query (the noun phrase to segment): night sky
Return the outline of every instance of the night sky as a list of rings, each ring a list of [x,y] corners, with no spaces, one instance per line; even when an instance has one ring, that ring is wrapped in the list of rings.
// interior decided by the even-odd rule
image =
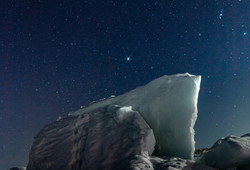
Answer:
[[[90,0],[86,1],[74,0],[0,0],[0,40],[1,44],[0,61],[0,169],[5,169],[20,165],[26,166],[28,162],[28,156],[34,137],[44,125],[56,120],[60,116],[65,118],[70,111],[74,111],[91,102],[112,95],[119,95],[133,89],[161,76],[187,72],[193,74],[202,76],[202,80],[198,103],[199,112],[195,127],[196,148],[210,147],[220,137],[231,135],[239,136],[250,132],[250,11],[250,0],[213,0],[207,1],[195,0],[191,1],[177,0]]]

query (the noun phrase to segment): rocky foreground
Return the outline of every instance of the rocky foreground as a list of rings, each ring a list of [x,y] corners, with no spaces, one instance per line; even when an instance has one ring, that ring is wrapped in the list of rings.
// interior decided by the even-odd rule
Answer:
[[[157,169],[166,170],[171,168],[180,169],[214,169],[205,165],[196,163],[195,161],[178,158],[158,157],[152,156],[155,145],[155,138],[152,130],[140,115],[138,112],[133,111],[128,107],[122,107],[115,105],[109,105],[109,106],[98,109],[86,114],[64,118],[45,126],[37,135],[34,139],[34,143],[30,152],[30,158],[27,170],[43,169],[44,170],[93,170],[97,169],[108,170],[135,170],[139,169],[152,170]]]
[[[201,77],[192,75],[187,73],[161,77],[152,81],[146,85],[142,86],[122,95],[99,101],[75,111],[68,116],[45,126],[35,137],[29,156],[29,162],[26,170],[180,170],[201,170],[224,169],[248,169],[250,166],[250,133],[240,137],[232,136],[220,139],[211,147],[194,159],[194,131],[193,127],[197,118],[197,101]]]

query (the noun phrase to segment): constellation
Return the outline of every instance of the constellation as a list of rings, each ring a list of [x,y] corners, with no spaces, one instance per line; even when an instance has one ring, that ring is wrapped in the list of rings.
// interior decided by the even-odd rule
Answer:
[[[222,9],[221,8],[220,13],[218,17],[218,19],[222,19],[224,9]]]

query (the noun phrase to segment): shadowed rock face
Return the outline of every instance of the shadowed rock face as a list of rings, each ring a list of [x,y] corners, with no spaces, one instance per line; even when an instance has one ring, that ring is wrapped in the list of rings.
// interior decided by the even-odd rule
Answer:
[[[8,170],[26,170],[26,168],[24,167],[14,167],[10,169]]]
[[[50,170],[72,170],[89,169],[93,170],[98,169],[126,169],[129,163],[134,156],[144,153],[152,154],[154,150],[155,142],[153,131],[137,112],[132,111],[129,107],[121,107],[114,105],[109,105],[78,116],[73,116],[64,118],[45,126],[35,137],[33,145],[30,152],[27,170],[43,169]]]
[[[15,167],[8,169],[11,170],[26,170],[26,167],[20,166],[16,167]]]
[[[207,150],[202,153],[201,157],[197,159],[198,164],[199,163],[206,164],[206,165],[222,169],[236,168],[241,169],[250,169],[250,133],[249,133],[240,137],[234,136],[229,136],[225,138],[222,138],[215,142],[213,146]]]
[[[219,170],[208,166],[197,163],[195,161],[191,160],[187,160],[176,157],[168,158],[170,157],[161,157],[161,158],[153,156],[141,155],[136,155],[134,159],[130,162],[128,170]]]

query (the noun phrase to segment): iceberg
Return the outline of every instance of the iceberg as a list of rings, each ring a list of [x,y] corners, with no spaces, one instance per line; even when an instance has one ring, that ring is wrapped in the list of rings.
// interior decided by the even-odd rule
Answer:
[[[160,156],[179,157],[185,159],[193,159],[193,154],[195,149],[194,132],[193,128],[197,117],[197,103],[199,90],[200,88],[201,76],[197,76],[186,73],[180,74],[160,77],[148,83],[147,85],[139,87],[131,91],[119,96],[106,99],[91,104],[87,107],[82,108],[72,113],[69,113],[69,116],[81,115],[92,111],[98,108],[113,104],[114,105],[127,106],[131,106],[133,110],[138,112],[141,116],[153,130],[156,140],[156,146],[153,155]]]

